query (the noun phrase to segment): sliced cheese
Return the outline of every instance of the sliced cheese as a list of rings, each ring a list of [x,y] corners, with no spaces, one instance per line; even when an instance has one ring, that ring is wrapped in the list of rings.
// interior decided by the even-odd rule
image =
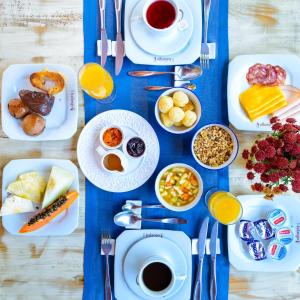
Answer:
[[[24,198],[19,197],[14,195],[13,195],[6,198],[1,208],[0,212],[0,216],[15,214],[30,212],[32,212],[36,210],[36,208],[33,202]]]
[[[275,87],[261,86],[254,85],[245,91],[240,95],[240,103],[247,115],[250,120],[253,121],[261,117],[272,113],[278,110],[287,105],[287,102],[284,95],[278,86]]]

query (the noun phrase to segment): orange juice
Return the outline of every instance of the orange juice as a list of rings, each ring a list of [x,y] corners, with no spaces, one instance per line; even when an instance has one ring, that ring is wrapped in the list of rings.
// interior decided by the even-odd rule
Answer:
[[[208,202],[208,208],[213,217],[221,223],[225,225],[233,224],[237,222],[241,218],[242,214],[242,208],[240,202],[231,193],[224,191],[216,191],[209,197]]]
[[[81,69],[79,73],[79,81],[82,88],[88,95],[94,98],[99,100],[108,98],[112,93],[114,88],[114,84],[112,78],[108,72],[102,67],[96,63],[86,63]]]

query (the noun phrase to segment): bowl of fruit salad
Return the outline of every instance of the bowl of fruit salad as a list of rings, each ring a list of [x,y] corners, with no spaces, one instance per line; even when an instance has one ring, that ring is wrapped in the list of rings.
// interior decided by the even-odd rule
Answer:
[[[183,88],[172,88],[162,93],[158,99],[155,106],[155,114],[157,121],[160,125],[163,128],[167,131],[176,134],[182,134],[191,131],[198,123],[200,119],[201,115],[201,106],[200,102],[198,98],[194,93],[187,89]]]
[[[202,179],[200,175],[195,169],[190,166],[186,164],[179,163],[175,163],[167,166],[161,170],[156,179],[155,185],[155,189],[156,195],[161,204],[167,208],[174,211],[185,211],[190,209],[194,207],[199,201],[202,195],[203,189],[203,184]]]

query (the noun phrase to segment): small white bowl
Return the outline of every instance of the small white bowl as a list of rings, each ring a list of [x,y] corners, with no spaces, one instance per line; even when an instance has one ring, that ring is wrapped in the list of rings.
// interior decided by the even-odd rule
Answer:
[[[171,88],[161,94],[157,100],[155,106],[155,113],[156,119],[160,126],[166,130],[167,131],[174,134],[183,134],[189,132],[195,128],[199,121],[201,117],[201,105],[199,100],[197,96],[191,91],[185,88]],[[180,127],[173,126],[169,127],[166,127],[162,122],[160,116],[160,112],[158,108],[158,103],[161,96],[168,96],[173,95],[176,91],[181,91],[185,93],[193,104],[195,108],[194,110],[197,116],[197,119],[193,126],[189,127],[182,126]]]
[[[228,127],[221,124],[215,123],[213,124],[209,124],[202,127],[195,133],[191,143],[191,150],[194,158],[197,162],[198,164],[207,169],[214,170],[218,170],[226,167],[230,165],[235,159],[238,153],[239,149],[239,143],[237,137],[233,131]],[[221,165],[217,167],[213,167],[205,164],[199,160],[194,152],[193,146],[196,138],[199,133],[203,130],[212,126],[216,126],[220,127],[230,134],[231,138],[233,142],[233,150],[230,157],[229,158],[226,162]]]
[[[121,147],[123,143],[125,136],[124,138],[124,133],[122,129],[118,126],[113,124],[109,125],[108,125],[102,128],[99,134],[99,138],[100,144],[101,144],[103,148],[112,150],[113,149],[117,149]],[[105,131],[110,128],[116,128],[121,131],[122,135],[122,139],[120,143],[116,146],[114,147],[109,146],[104,143],[103,138],[102,138]]]
[[[160,171],[156,178],[155,185],[155,189],[156,195],[161,204],[167,208],[173,211],[186,211],[192,208],[197,205],[197,204],[200,200],[203,192],[203,182],[201,177],[199,173],[192,167],[186,164],[180,163],[175,163],[167,166]],[[163,198],[160,193],[159,188],[159,183],[162,176],[166,171],[175,167],[183,167],[188,169],[192,171],[196,177],[198,181],[199,185],[199,189],[198,193],[193,201],[188,204],[184,206],[178,207],[171,205],[163,199]]]

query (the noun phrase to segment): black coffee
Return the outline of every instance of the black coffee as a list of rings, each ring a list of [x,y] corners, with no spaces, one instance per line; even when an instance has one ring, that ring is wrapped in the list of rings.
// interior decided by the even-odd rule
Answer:
[[[161,291],[167,288],[171,282],[172,278],[172,274],[171,271],[168,266],[162,263],[158,262],[156,262],[149,264],[143,271],[142,277],[144,283],[147,288],[153,291]]]

